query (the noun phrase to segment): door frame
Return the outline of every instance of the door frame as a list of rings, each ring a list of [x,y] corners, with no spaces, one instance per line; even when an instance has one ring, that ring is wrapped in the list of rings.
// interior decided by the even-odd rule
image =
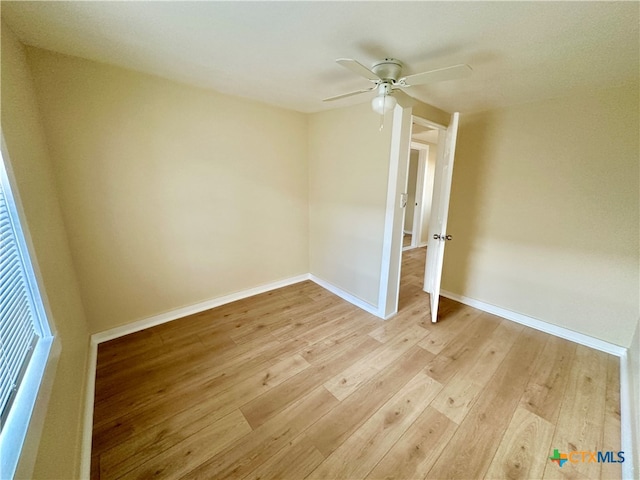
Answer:
[[[393,126],[391,134],[390,156],[383,245],[381,264],[381,273],[378,300],[378,316],[384,319],[391,318],[397,313],[398,309],[404,216],[404,209],[401,205],[401,197],[406,190],[409,157],[411,146],[412,126],[414,122],[432,128],[437,128],[439,132],[438,149],[442,149],[442,140],[446,135],[447,126],[428,119],[412,115],[412,106],[403,107],[398,103],[393,111]]]

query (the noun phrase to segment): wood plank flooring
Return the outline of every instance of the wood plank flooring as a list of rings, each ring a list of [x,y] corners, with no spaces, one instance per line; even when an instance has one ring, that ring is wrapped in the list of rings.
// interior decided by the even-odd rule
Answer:
[[[621,478],[619,463],[565,463],[562,468],[548,459],[557,448],[561,452],[620,451],[619,363],[614,357],[522,326],[443,298],[439,323],[430,324],[428,295],[421,291],[425,248],[404,251],[399,314],[386,323],[360,310],[309,281],[246,299],[99,345],[96,379],[91,475],[95,479],[177,478],[210,479],[334,479]]]
[[[403,247],[407,247],[411,246],[412,238],[412,234],[408,234],[404,233],[403,236]]]

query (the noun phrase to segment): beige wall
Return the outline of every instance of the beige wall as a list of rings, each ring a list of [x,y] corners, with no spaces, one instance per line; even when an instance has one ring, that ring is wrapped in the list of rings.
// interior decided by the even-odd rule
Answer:
[[[33,246],[32,259],[36,264],[43,296],[48,300],[49,319],[56,338],[54,349],[58,354],[52,356],[45,372],[45,385],[40,392],[17,472],[17,478],[51,478],[64,479],[79,478],[81,418],[83,413],[83,395],[89,339],[84,313],[56,191],[53,171],[41,123],[23,46],[3,21],[2,28],[1,59],[2,129],[10,159],[5,158],[14,174],[17,191]]]
[[[380,117],[372,113],[368,102],[361,105],[313,114],[309,116],[309,193],[310,273],[377,307],[380,279],[391,134],[391,115],[387,114],[384,130],[379,130]]]
[[[463,116],[459,133],[448,230],[456,240],[447,245],[443,281],[444,289],[536,318],[619,345],[628,346],[639,315],[639,251],[638,90],[636,86],[596,92],[472,115]]]
[[[308,272],[307,117],[298,113],[195,88],[127,70],[36,49],[27,50],[46,132],[48,137],[71,246],[91,331],[97,332],[177,308]]]

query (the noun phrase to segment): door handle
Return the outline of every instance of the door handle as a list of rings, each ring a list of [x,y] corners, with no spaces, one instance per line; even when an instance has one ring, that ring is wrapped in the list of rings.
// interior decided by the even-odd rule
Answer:
[[[445,235],[434,234],[433,237],[436,240],[448,241],[452,240],[452,235],[449,234]]]

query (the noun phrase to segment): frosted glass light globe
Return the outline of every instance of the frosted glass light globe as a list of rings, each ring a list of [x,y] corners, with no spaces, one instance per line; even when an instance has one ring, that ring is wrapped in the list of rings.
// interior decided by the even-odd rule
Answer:
[[[371,105],[373,110],[377,113],[381,115],[391,110],[396,106],[397,102],[396,98],[390,95],[380,95],[373,98]]]

